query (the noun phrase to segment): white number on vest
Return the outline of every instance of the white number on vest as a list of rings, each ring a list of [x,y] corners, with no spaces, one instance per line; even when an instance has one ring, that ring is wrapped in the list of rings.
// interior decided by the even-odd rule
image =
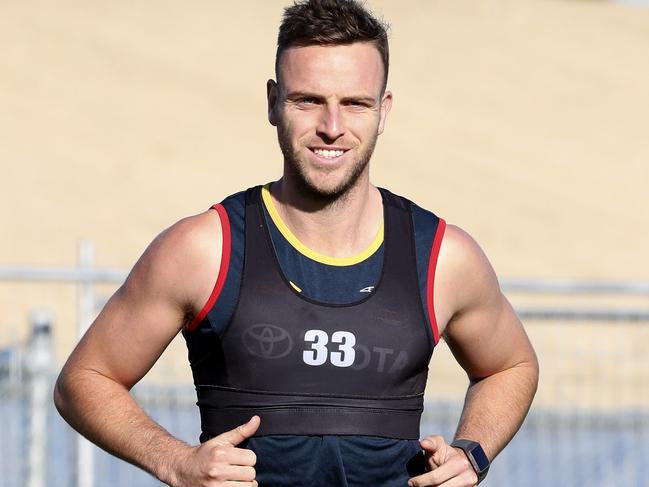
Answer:
[[[355,349],[353,348],[356,342],[355,336],[353,333],[345,331],[336,331],[331,336],[331,343],[337,345],[337,350],[330,353],[327,346],[329,342],[329,336],[324,330],[307,330],[304,339],[306,343],[310,343],[311,349],[303,351],[303,360],[307,365],[314,366],[318,366],[322,365],[329,359],[332,365],[339,367],[348,367],[353,365],[355,357]]]

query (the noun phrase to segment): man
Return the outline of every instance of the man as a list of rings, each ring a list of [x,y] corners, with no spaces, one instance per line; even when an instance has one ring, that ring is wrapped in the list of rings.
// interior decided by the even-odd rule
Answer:
[[[152,243],[69,358],[56,385],[55,401],[62,415],[85,436],[108,451],[144,469],[172,486],[357,485],[472,486],[485,476],[489,463],[515,434],[527,412],[536,389],[538,368],[534,352],[513,310],[499,290],[497,279],[484,254],[467,234],[408,201],[369,183],[369,163],[378,135],[382,134],[393,96],[386,88],[389,61],[386,28],[353,0],[311,0],[288,7],[279,32],[275,80],[267,83],[269,121],[276,127],[285,165],[280,181],[231,196],[211,210],[176,223]],[[202,422],[201,446],[190,446],[176,439],[147,417],[127,392],[147,372],[179,330],[186,336]],[[418,441],[428,361],[442,334],[471,380],[454,444],[436,435]]]

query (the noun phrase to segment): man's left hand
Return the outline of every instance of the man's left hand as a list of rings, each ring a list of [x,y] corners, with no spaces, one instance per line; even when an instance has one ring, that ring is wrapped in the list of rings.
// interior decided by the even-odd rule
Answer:
[[[425,452],[427,465],[429,471],[424,474],[411,478],[407,484],[411,487],[473,487],[477,485],[477,475],[469,461],[464,453],[461,449],[454,448],[447,444],[442,436],[429,436],[420,441],[421,446]]]

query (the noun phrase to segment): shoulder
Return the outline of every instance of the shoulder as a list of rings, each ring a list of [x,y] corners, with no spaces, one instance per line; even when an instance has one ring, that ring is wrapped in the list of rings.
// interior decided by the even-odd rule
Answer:
[[[446,227],[445,233],[440,252],[441,256],[444,260],[447,267],[455,272],[453,274],[474,270],[489,271],[491,267],[484,252],[476,241],[471,235],[461,228],[449,223]]]
[[[160,233],[149,245],[132,270],[125,285],[126,289],[146,298],[155,295],[183,308],[187,316],[194,314],[208,298],[220,265],[223,234],[220,215],[211,209],[201,213],[181,219]]]
[[[160,233],[152,243],[149,250],[159,260],[170,267],[184,269],[188,271],[198,266],[205,264],[206,259],[213,258],[215,247],[220,247],[223,235],[223,228],[218,211],[210,209],[199,214],[183,218]]]
[[[445,322],[449,322],[460,315],[479,308],[487,309],[500,303],[501,293],[496,273],[484,252],[474,238],[458,226],[449,224],[446,228],[440,249],[437,270],[436,280],[440,294],[439,299],[440,303],[444,303],[445,315]]]
[[[194,280],[205,275],[213,282],[220,263],[220,257],[224,239],[230,237],[230,227],[233,223],[238,228],[245,217],[245,190],[227,197],[220,203],[201,213],[181,219],[160,233],[149,246],[143,256],[145,261],[156,265],[159,270],[168,270],[177,275],[184,273],[186,278]]]

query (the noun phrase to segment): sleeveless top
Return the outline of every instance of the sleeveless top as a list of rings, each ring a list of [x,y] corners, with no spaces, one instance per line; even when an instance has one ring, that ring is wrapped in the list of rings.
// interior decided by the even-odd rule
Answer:
[[[410,202],[383,189],[385,240],[380,277],[372,292],[359,301],[343,304],[330,304],[307,297],[298,292],[282,272],[264,214],[260,186],[245,192],[244,264],[236,306],[226,328],[217,333],[186,333],[204,434],[213,436],[237,426],[258,413],[262,420],[257,436],[277,434],[315,435],[366,435],[408,439],[418,438],[428,364],[435,341],[420,293],[415,240]]]
[[[315,253],[299,242],[282,221],[274,207],[267,184],[262,190],[262,204],[248,208],[246,202],[247,191],[234,194],[213,207],[220,217],[223,234],[223,247],[214,250],[222,253],[221,264],[211,296],[201,311],[183,333],[186,339],[195,382],[199,386],[218,385],[209,371],[217,367],[223,343],[233,322],[235,308],[239,310],[247,248],[253,238],[246,234],[246,214],[263,212],[261,235],[257,240],[272,244],[274,267],[271,272],[282,280],[277,284],[285,289],[287,284],[297,293],[317,305],[351,305],[367,299],[377,288],[382,275],[385,258],[384,234],[390,233],[390,225],[382,226],[374,241],[359,255],[349,258],[332,258]],[[368,485],[379,487],[407,486],[409,476],[406,466],[409,460],[420,451],[419,440],[386,437],[386,430],[381,430],[377,436],[354,434],[336,435],[258,434],[238,446],[253,450],[257,455],[256,478],[260,486],[358,487]],[[411,202],[401,200],[412,219],[419,297],[418,306],[422,308],[426,324],[426,345],[432,349],[438,340],[433,297],[435,269],[446,222]],[[344,357],[350,343],[340,333],[333,341],[328,328],[327,343],[315,333],[313,341],[301,341],[302,353],[318,362],[322,360],[325,348],[327,352],[325,363],[331,365],[331,359],[344,365],[350,358]],[[259,355],[269,356],[282,355],[285,351],[286,337],[275,328],[259,326],[246,335],[246,343]],[[371,349],[357,340],[354,346],[354,365],[358,368],[366,364],[376,371],[385,372],[400,364],[389,346]],[[200,440],[205,441],[231,426],[224,425],[214,428],[210,416],[205,419]],[[201,392],[210,387],[196,387]],[[231,411],[238,405],[229,403]],[[348,331],[341,328],[332,331]]]

